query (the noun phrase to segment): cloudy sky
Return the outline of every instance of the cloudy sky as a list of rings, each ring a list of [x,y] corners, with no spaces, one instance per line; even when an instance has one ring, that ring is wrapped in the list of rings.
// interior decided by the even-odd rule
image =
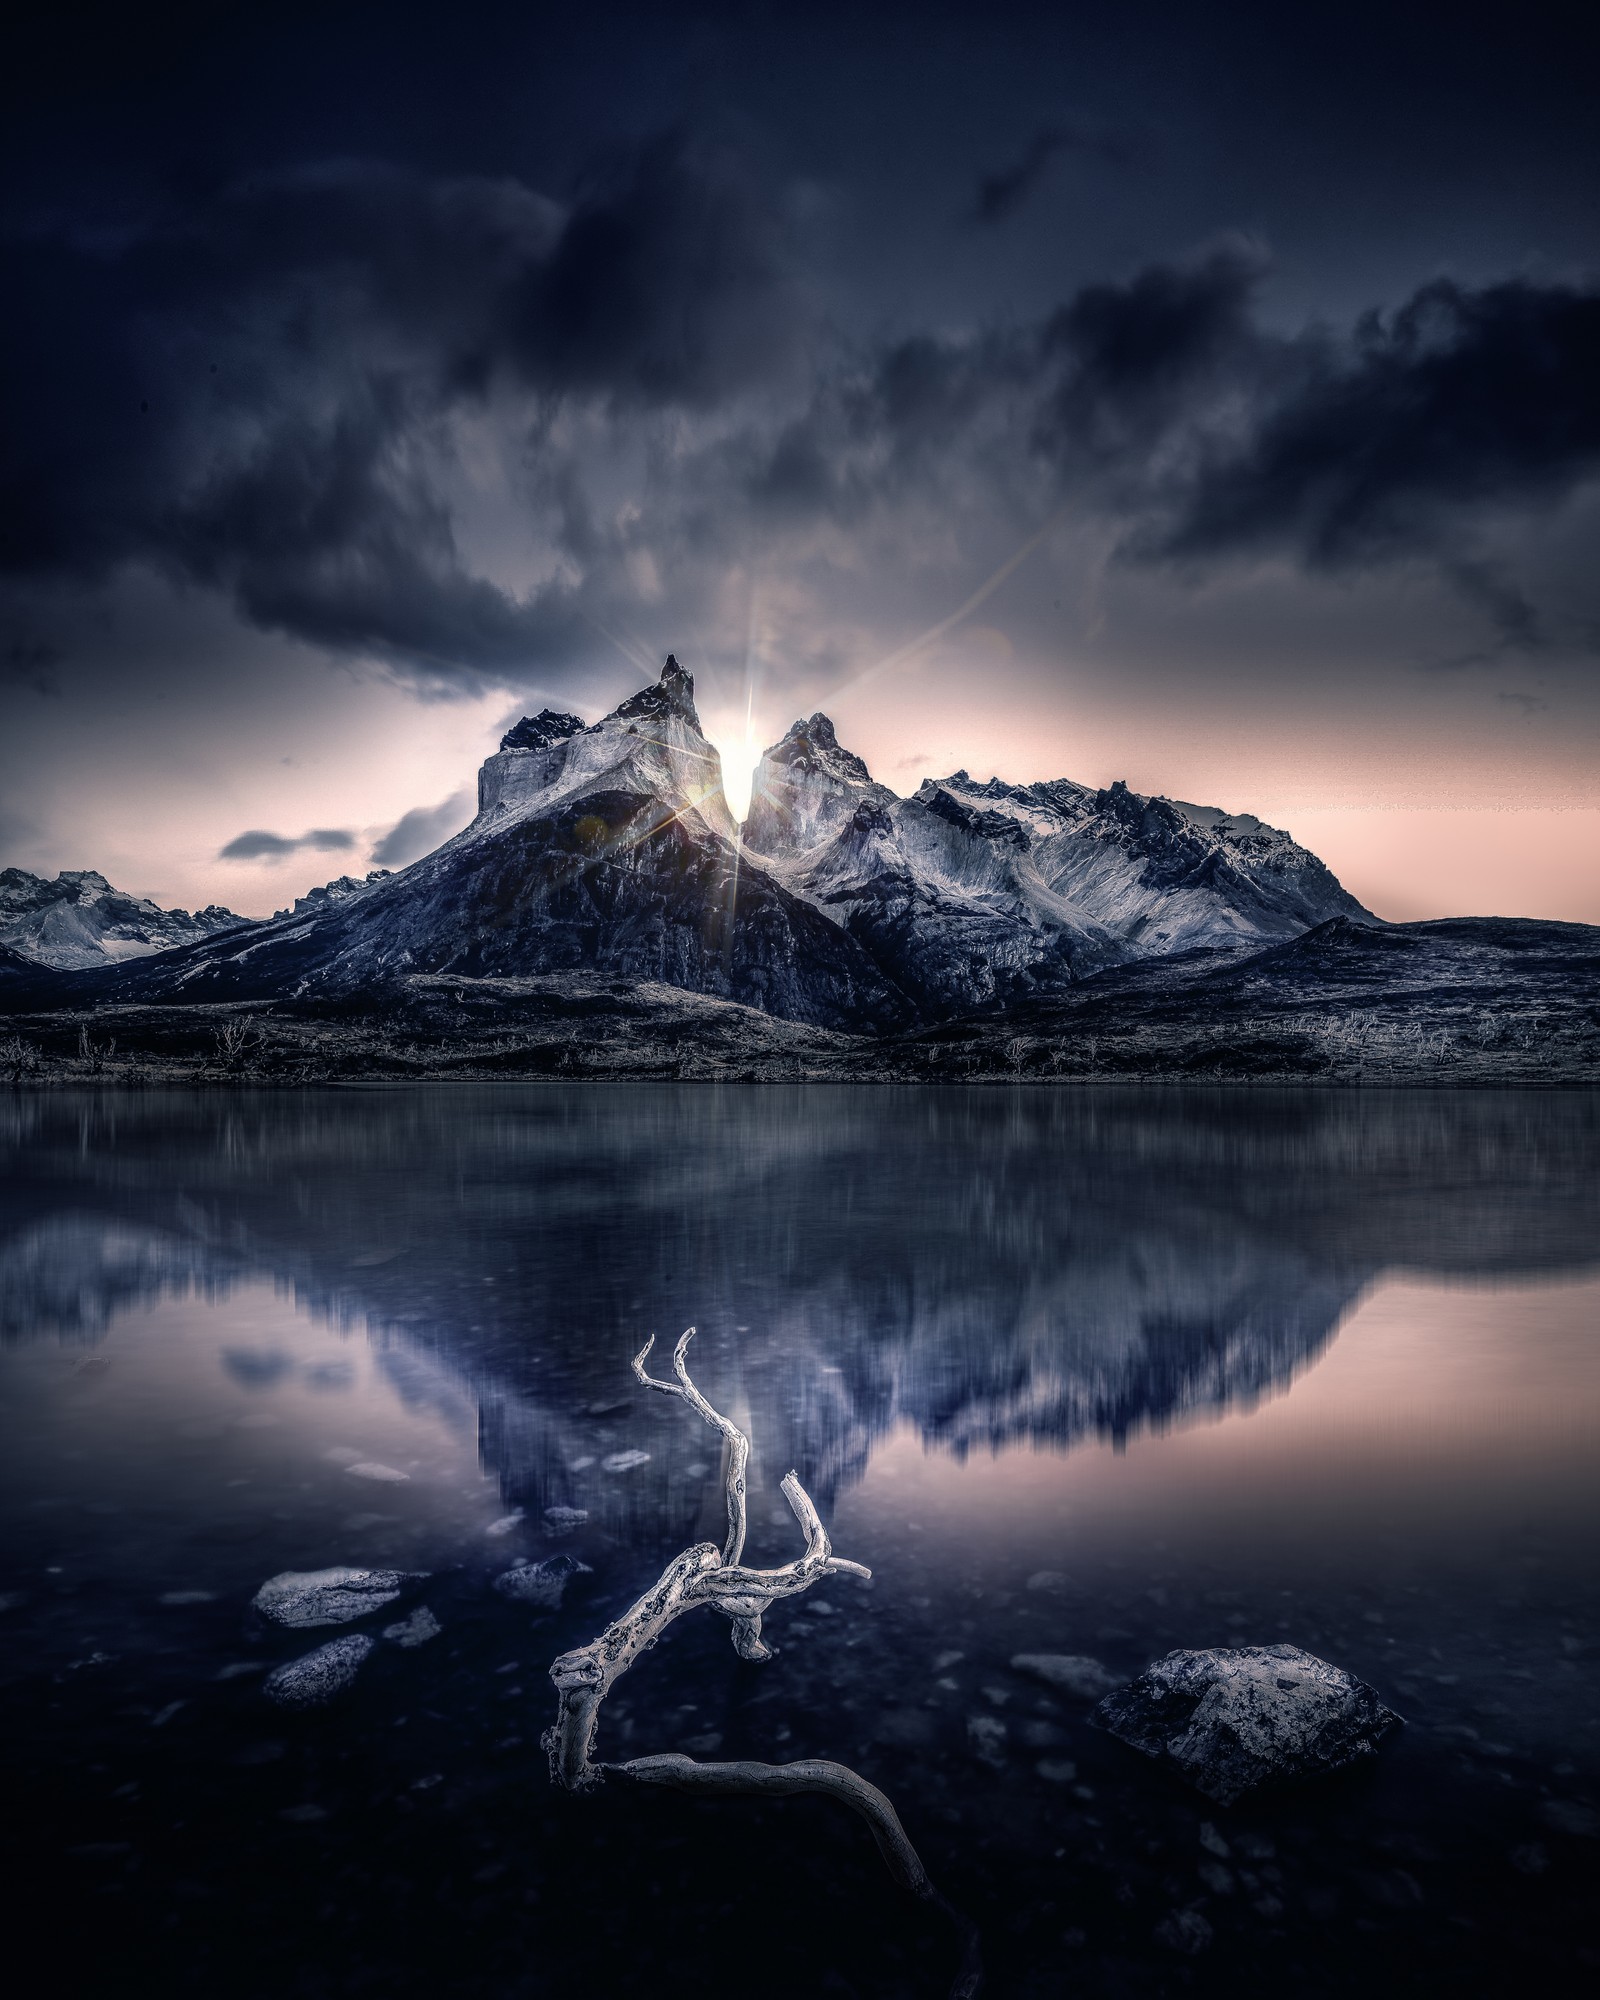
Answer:
[[[0,88],[5,309],[0,326],[0,865],[94,868],[160,900],[265,913],[329,874],[412,860],[469,817],[475,767],[514,716],[547,702],[597,716],[679,653],[713,734],[736,752],[817,708],[896,790],[952,770],[1110,782],[1262,814],[1306,840],[1382,915],[1514,911],[1600,921],[1600,36],[1591,9],[1509,5],[941,5],[343,5],[86,10],[68,0],[11,47]]]

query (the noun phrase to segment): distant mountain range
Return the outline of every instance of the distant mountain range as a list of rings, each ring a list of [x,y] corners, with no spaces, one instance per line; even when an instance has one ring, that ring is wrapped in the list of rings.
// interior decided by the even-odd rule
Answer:
[[[0,944],[53,969],[103,968],[95,997],[115,1001],[278,999],[360,991],[405,975],[525,976],[588,969],[736,1001],[784,1019],[853,1032],[884,1032],[1063,989],[1103,968],[1201,947],[1269,944],[1341,915],[1376,923],[1314,855],[1252,817],[1063,781],[1025,786],[952,774],[904,800],[874,780],[821,713],[797,724],[761,759],[744,828],[727,811],[719,757],[701,729],[690,676],[670,656],[658,681],[594,724],[548,710],[515,726],[480,771],[478,816],[460,835],[399,874],[342,879],[262,923],[214,907],[193,918],[115,894],[100,876],[64,876],[53,886],[16,872],[18,920],[0,928]]]
[[[63,871],[52,881],[18,868],[0,869],[0,945],[30,963],[65,970],[80,970],[165,951],[249,921],[216,904],[191,914],[181,909],[164,910],[152,901],[115,889],[102,874],[92,871]]]
[[[480,769],[477,817],[460,834],[401,872],[341,877],[267,920],[161,911],[85,874],[49,883],[9,870],[14,918],[0,930],[0,1075],[278,1077],[589,1074],[615,1076],[858,1077],[922,1081],[1119,1076],[1489,1082],[1600,1079],[1600,930],[1505,917],[1387,925],[1356,902],[1315,855],[1252,816],[1064,780],[1024,785],[954,773],[903,799],[875,781],[821,713],[796,723],[762,758],[742,829],[727,810],[719,756],[700,728],[691,678],[670,656],[659,679],[594,724],[550,709],[518,722]]]

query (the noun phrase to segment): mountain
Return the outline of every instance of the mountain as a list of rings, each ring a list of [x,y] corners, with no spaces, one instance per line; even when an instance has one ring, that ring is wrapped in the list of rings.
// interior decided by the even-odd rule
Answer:
[[[295,910],[237,936],[191,945],[147,966],[118,968],[74,989],[99,1004],[361,998],[421,974],[493,979],[586,969],[728,999],[792,1021],[871,1034],[914,1022],[919,1012],[863,947],[811,901],[747,858],[723,797],[720,760],[701,730],[690,676],[670,656],[659,679],[593,725],[549,711],[512,729],[479,773],[479,812],[470,826],[427,857],[321,909]]]
[[[873,782],[864,762],[840,746],[827,716],[796,723],[757,767],[745,844],[776,877],[832,914],[933,1018],[1069,985],[1107,966],[1202,948],[1287,939],[1334,917],[1373,919],[1314,855],[1253,817],[1134,794],[1121,782],[1098,792],[1065,780],[1029,785],[973,781],[965,771],[925,783],[909,801]]]
[[[1070,784],[976,784],[961,771],[905,800],[875,782],[821,714],[795,726],[763,758],[746,827],[735,826],[723,796],[720,758],[700,727],[691,677],[669,656],[660,677],[594,725],[551,709],[517,723],[480,770],[478,815],[464,831],[403,872],[334,883],[246,933],[199,939],[149,964],[102,973],[75,992],[97,1004],[357,999],[422,975],[502,980],[584,972],[687,990],[823,1029],[880,1035],[1070,987],[1102,968],[1203,946],[1269,944],[1337,916],[1371,919],[1312,854],[1250,817]]]
[[[158,953],[247,924],[250,920],[215,904],[193,914],[181,909],[165,910],[152,901],[115,889],[102,874],[92,871],[61,871],[53,882],[16,867],[0,870],[0,943],[33,964],[66,970],[96,967]]]
[[[381,867],[362,877],[343,875],[298,897],[290,908],[274,912],[275,918],[300,917],[319,912],[363,894],[381,880],[386,879],[392,871]]]

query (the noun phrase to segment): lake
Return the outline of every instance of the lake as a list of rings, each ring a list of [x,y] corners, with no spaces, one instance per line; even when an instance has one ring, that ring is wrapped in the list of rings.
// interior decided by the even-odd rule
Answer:
[[[712,1610],[681,1618],[604,1703],[598,1755],[840,1760],[886,1791],[943,1895],[976,1926],[994,1995],[1587,1990],[1600,1966],[1600,1098],[1582,1092],[515,1085],[0,1094],[0,1636],[14,1920],[48,1938],[63,1991],[181,1995],[677,1995],[725,1985],[779,1995],[942,1996],[957,1965],[951,1927],[892,1883],[860,1822],[826,1798],[696,1798],[614,1779],[583,1795],[553,1786],[539,1739],[555,1715],[549,1663],[599,1633],[689,1543],[722,1539],[721,1440],[686,1405],[637,1386],[630,1360],[652,1335],[659,1369],[685,1326],[698,1388],[751,1436],[749,1562],[787,1563],[803,1544],[778,1482],[793,1467],[843,1556],[866,1564],[770,1611],[771,1662],[742,1663]],[[1374,1760],[1221,1809],[1092,1724],[1091,1703],[1011,1665],[1023,1653],[1086,1655],[1121,1683],[1176,1646],[1300,1645],[1366,1679],[1403,1719]],[[274,1703],[267,1677],[339,1631],[284,1629],[251,1605],[267,1578],[344,1564],[406,1572],[394,1603],[344,1628],[374,1640],[347,1689],[312,1709]],[[519,1594],[507,1576],[559,1554],[576,1563],[557,1606]]]

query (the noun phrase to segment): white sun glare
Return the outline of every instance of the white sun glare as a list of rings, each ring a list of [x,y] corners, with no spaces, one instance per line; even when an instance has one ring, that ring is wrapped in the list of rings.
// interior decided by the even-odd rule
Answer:
[[[721,735],[709,734],[709,739],[720,756],[725,800],[732,817],[741,824],[748,814],[754,774],[762,754],[763,747],[748,726]]]

